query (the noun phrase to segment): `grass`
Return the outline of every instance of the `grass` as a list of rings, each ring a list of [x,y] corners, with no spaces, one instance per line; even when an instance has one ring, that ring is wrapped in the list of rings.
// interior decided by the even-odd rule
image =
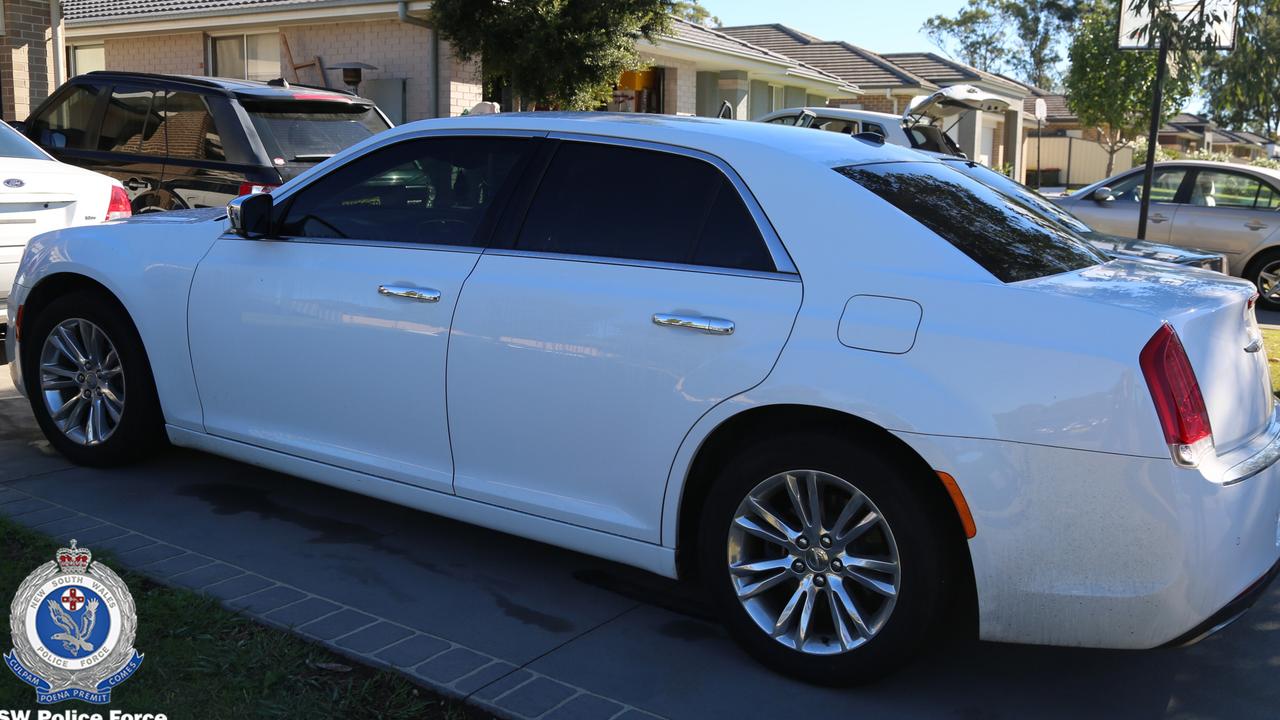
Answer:
[[[110,709],[138,713],[165,713],[171,718],[351,718],[459,720],[481,717],[463,704],[433,695],[396,674],[362,666],[283,631],[259,625],[224,608],[211,599],[192,592],[164,587],[121,569],[105,552],[94,556],[121,574],[136,601],[139,621],[135,646],[146,658],[134,676],[113,690]],[[22,580],[36,567],[52,559],[58,544],[0,517],[0,647],[6,653],[10,647],[8,606]],[[0,666],[0,708],[35,708],[35,690]],[[71,709],[106,714],[106,708],[69,700],[50,708],[62,713]]]
[[[1271,373],[1271,384],[1273,392],[1280,392],[1280,329],[1262,328],[1261,330],[1264,338],[1265,348]]]

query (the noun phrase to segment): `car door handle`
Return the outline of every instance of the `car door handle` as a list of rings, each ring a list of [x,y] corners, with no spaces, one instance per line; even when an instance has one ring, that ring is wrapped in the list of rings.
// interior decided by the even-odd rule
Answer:
[[[1167,221],[1167,217],[1161,214],[1157,213],[1149,216],[1149,222],[1154,223],[1162,223]]]
[[[122,183],[127,189],[134,191],[138,191],[149,187],[148,183],[138,178],[130,178]]]
[[[1266,223],[1261,222],[1257,220],[1253,220],[1245,224],[1245,228],[1246,227],[1253,231],[1259,231],[1268,227]]]
[[[385,285],[380,285],[377,290],[379,294],[391,297],[400,297],[413,300],[420,302],[433,303],[438,302],[441,297],[440,291],[428,288],[421,288],[405,286]]]
[[[665,327],[681,328],[699,331],[710,334],[719,335],[729,335],[733,333],[736,325],[730,320],[719,318],[677,314],[655,313],[652,318],[654,324]]]

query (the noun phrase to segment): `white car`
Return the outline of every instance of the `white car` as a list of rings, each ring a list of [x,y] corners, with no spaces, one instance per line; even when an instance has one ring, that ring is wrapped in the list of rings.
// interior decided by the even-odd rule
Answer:
[[[13,283],[19,261],[30,238],[37,234],[58,228],[97,223],[127,217],[131,214],[128,198],[122,185],[112,178],[59,162],[4,122],[0,122],[0,303],[5,300]],[[0,329],[8,323],[6,311],[0,306]]]
[[[702,584],[717,614],[740,643],[769,666],[815,683],[865,682],[896,668],[932,637],[953,607],[971,607],[979,636],[996,641],[1143,649],[1193,640],[1242,614],[1280,568],[1280,427],[1247,283],[1207,271],[1106,258],[1084,241],[944,164],[899,147],[754,123],[666,117],[535,113],[417,122],[372,137],[270,193],[238,198],[226,213],[206,208],[40,235],[27,249],[9,306],[23,319],[7,342],[14,376],[52,445],[76,462],[103,466],[139,457],[161,439]]]
[[[945,126],[964,113],[975,111],[1003,111],[1009,106],[1006,100],[970,85],[955,85],[915,99],[901,116],[859,109],[823,107],[785,108],[757,118],[756,122],[811,128],[848,135],[867,133],[879,135],[892,144],[924,151],[964,157],[962,150],[944,131]]]

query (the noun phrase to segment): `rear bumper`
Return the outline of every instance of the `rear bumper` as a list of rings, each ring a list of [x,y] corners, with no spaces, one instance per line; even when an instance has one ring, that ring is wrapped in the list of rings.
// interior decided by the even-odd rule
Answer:
[[[1280,560],[1264,575],[1228,604],[1200,624],[1183,635],[1167,643],[1163,647],[1181,647],[1193,644],[1229,626],[1245,614],[1264,595],[1280,572]]]
[[[1238,616],[1265,588],[1280,561],[1280,463],[1263,464],[1246,477],[1225,485],[1223,468],[1180,469],[1169,459],[1107,454],[1007,442],[899,433],[935,469],[949,472],[960,486],[976,522],[977,534],[969,542],[978,600],[980,637],[995,641],[1108,648],[1145,649],[1195,640]],[[1258,451],[1270,454],[1268,438],[1260,438]]]

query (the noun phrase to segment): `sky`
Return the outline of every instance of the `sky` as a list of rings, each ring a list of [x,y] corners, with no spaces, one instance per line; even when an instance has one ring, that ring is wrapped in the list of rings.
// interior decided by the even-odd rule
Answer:
[[[842,40],[879,53],[937,50],[919,30],[927,18],[938,14],[953,15],[965,4],[965,0],[699,0],[724,26],[767,23],[780,23],[826,40]]]

